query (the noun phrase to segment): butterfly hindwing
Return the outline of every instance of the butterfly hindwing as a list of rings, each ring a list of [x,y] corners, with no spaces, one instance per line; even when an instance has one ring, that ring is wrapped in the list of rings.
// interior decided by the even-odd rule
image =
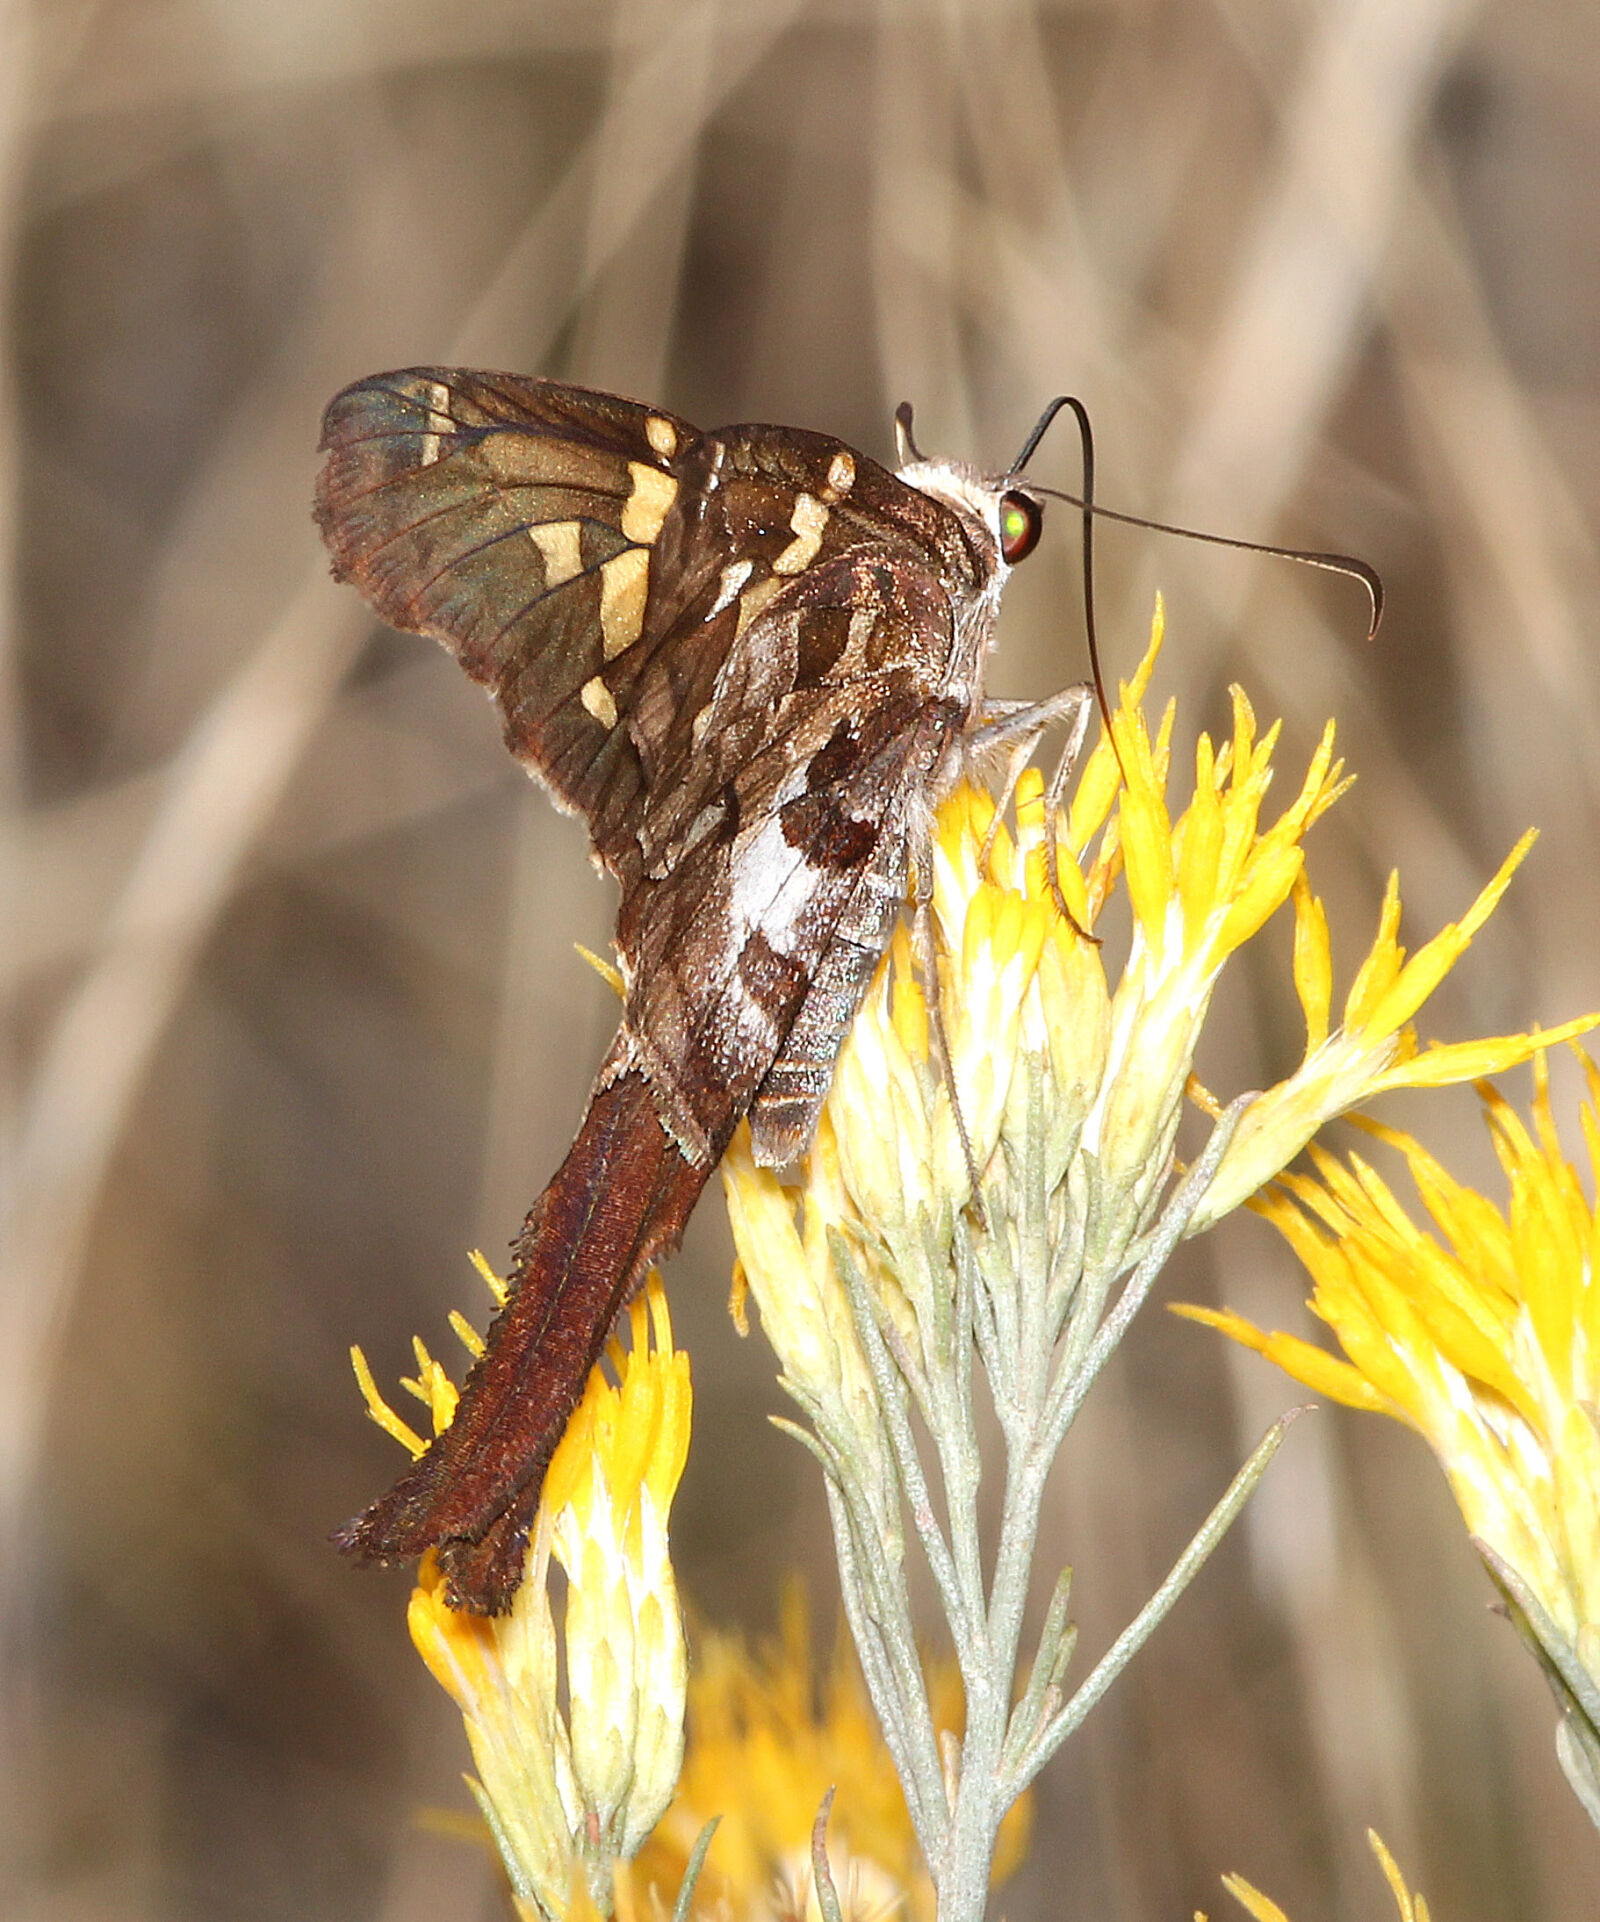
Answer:
[[[942,627],[927,567],[918,561],[878,559],[820,567],[791,607],[776,603],[749,638],[761,656],[790,663],[785,675],[737,682],[766,696],[756,713],[712,703],[717,725],[705,730],[697,810],[622,905],[616,939],[629,981],[627,1024],[660,1096],[663,1114],[689,1153],[718,1158],[733,1120],[749,1109],[761,1160],[787,1161],[809,1141],[842,1039],[904,901],[909,864],[927,824],[922,798],[939,779],[962,726],[962,706],[938,693],[939,672],[949,645],[947,603]],[[796,632],[831,609],[845,617],[855,634],[820,675],[799,672]],[[752,741],[730,764],[719,758],[720,744]]]

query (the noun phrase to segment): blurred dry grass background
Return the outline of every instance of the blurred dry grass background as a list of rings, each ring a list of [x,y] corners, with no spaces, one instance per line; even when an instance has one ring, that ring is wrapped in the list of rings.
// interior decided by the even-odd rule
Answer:
[[[1,380],[9,1212],[0,1281],[0,1494],[7,1915],[47,1918],[490,1918],[500,1899],[475,1853],[414,1826],[419,1803],[465,1807],[459,1727],[403,1641],[404,1581],[343,1567],[324,1535],[390,1477],[393,1449],[360,1420],[344,1350],[360,1338],[385,1379],[474,1292],[465,1247],[502,1248],[569,1137],[613,1012],[570,941],[605,946],[610,905],[580,843],[508,762],[484,704],[434,647],[378,631],[328,579],[307,513],[319,406],[341,383],[377,368],[436,358],[553,373],[651,397],[698,420],[790,419],[887,455],[892,403],[911,397],[925,444],[997,466],[1063,386],[1093,409],[1109,503],[1243,534],[1360,551],[1386,574],[1392,614],[1374,648],[1349,585],[1127,532],[1103,537],[1103,642],[1113,670],[1137,659],[1157,583],[1171,607],[1160,691],[1180,696],[1185,730],[1225,724],[1227,682],[1246,681],[1295,776],[1329,712],[1362,779],[1311,849],[1348,977],[1396,861],[1415,939],[1457,914],[1525,824],[1545,835],[1504,910],[1430,1014],[1438,1035],[1509,1030],[1600,1004],[1595,496],[1600,463],[1600,38],[1581,0],[590,0],[5,0],[0,7],[0,255],[11,330]],[[1360,1829],[1376,1822],[1445,1922],[1576,1922],[1600,1909],[1600,1857],[1555,1773],[1543,1687],[1499,1623],[1430,1461],[1400,1432],[1329,1413],[1300,1425],[1247,1524],[1042,1787],[1034,1861],[1003,1899],[1010,1915],[1177,1922],[1238,1867],[1307,1922],[1386,1914]],[[1151,1314],[1088,1415],[1052,1517],[1052,1552],[1077,1564],[1086,1645],[1097,1649],[1139,1602],[1289,1386],[1197,1330]],[[738,1343],[723,1313],[728,1248],[710,1200],[670,1278],[699,1383],[697,1443],[679,1510],[682,1580],[706,1618],[766,1625],[791,1566],[824,1597],[822,1503],[800,1453],[763,1423],[778,1401],[758,1342]],[[994,691],[1040,694],[1081,673],[1072,534],[1064,513],[1008,605]],[[1283,1065],[1299,1041],[1285,973],[1256,968],[1218,1018],[1207,1079],[1230,1094]],[[1265,1228],[1244,1221],[1195,1253],[1177,1286],[1293,1323],[1302,1285]],[[1491,1173],[1469,1095],[1395,1108],[1465,1169]],[[1071,485],[1065,436],[1038,471]]]

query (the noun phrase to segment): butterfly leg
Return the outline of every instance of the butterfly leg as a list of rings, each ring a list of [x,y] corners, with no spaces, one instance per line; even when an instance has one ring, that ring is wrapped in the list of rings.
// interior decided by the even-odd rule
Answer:
[[[1057,721],[1068,722],[1068,736],[1044,796],[1052,857],[1047,871],[1058,911],[1079,934],[1092,941],[1094,937],[1079,926],[1067,903],[1059,880],[1060,855],[1058,817],[1066,782],[1077,763],[1094,703],[1093,688],[1087,684],[1070,687],[1041,702],[986,702],[967,738],[981,750],[1011,743],[1006,772],[993,817],[980,854],[980,866],[986,866],[1001,819],[1014,794],[1021,772],[1033,755],[1044,732]]]

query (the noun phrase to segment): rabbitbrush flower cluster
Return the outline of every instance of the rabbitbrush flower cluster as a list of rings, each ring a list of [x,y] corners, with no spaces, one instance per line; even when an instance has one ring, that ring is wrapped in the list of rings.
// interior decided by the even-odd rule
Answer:
[[[1141,705],[1159,646],[1156,636],[1058,822],[1047,820],[1037,775],[1019,784],[1013,830],[988,795],[964,786],[941,807],[934,830],[930,942],[899,933],[848,1036],[813,1148],[788,1178],[756,1166],[741,1136],[723,1166],[738,1255],[736,1313],[751,1293],[827,1488],[847,1620],[904,1799],[905,1828],[858,1813],[842,1853],[807,1840],[795,1811],[826,1780],[863,1804],[877,1757],[845,1692],[818,1718],[807,1684],[765,1683],[710,1641],[678,1801],[640,1853],[678,1778],[685,1692],[683,1645],[664,1527],[688,1432],[688,1378],[656,1290],[633,1313],[634,1348],[597,1374],[547,1479],[526,1580],[509,1617],[487,1621],[451,1612],[426,1562],[411,1613],[417,1646],[466,1714],[482,1804],[523,1910],[551,1921],[653,1901],[760,1922],[807,1913],[866,1919],[904,1906],[954,1922],[980,1922],[1007,1813],[1166,1613],[1238,1511],[1282,1436],[1269,1432],[1145,1607],[1095,1666],[1069,1688],[1074,1638],[1064,1573],[1027,1661],[1021,1635],[1046,1476],[1079,1406],[1179,1239],[1209,1225],[1281,1173],[1328,1119],[1388,1089],[1438,1087],[1504,1069],[1580,1027],[1423,1048],[1410,1024],[1497,903],[1530,842],[1520,842],[1465,915],[1407,958],[1395,883],[1336,1022],[1328,924],[1305,876],[1304,837],[1346,788],[1329,728],[1281,812],[1267,813],[1276,741],[1236,690],[1229,738],[1197,741],[1187,799],[1172,807],[1174,711],[1148,726]],[[1231,957],[1286,905],[1295,917],[1294,982],[1307,1024],[1303,1061],[1284,1081],[1221,1106],[1194,1084],[1192,1064],[1217,982]],[[1535,1305],[1509,1309],[1475,1320],[1456,1299],[1450,1330],[1531,1435],[1565,1415],[1518,1373],[1521,1352],[1556,1374]],[[1333,1184],[1323,1163],[1326,1200],[1295,1191],[1325,1229],[1293,1228],[1331,1296],[1336,1263],[1350,1264],[1364,1177]],[[906,1566],[912,1541],[928,1564],[959,1672],[961,1712],[917,1639]],[[1414,1418],[1449,1399],[1407,1363],[1345,1393]],[[1527,1579],[1582,1652],[1593,1614],[1587,1589],[1568,1612],[1562,1580]],[[417,1391],[446,1422],[454,1391],[420,1347]],[[999,1425],[1001,1461],[984,1461],[975,1411],[980,1370]],[[1195,1103],[1211,1119],[1186,1167],[1176,1157],[1180,1125]],[[557,1637],[545,1578],[552,1557],[569,1579],[563,1637]],[[378,1396],[361,1366],[374,1416],[415,1450],[423,1446]],[[1553,1532],[1525,1501],[1514,1520],[1560,1560]],[[999,1542],[980,1534],[980,1486],[999,1498]],[[721,1851],[695,1826],[728,1815]],[[1496,1461],[1517,1452],[1502,1420]],[[1568,1209],[1567,1243],[1588,1247]],[[914,1834],[927,1875],[908,1864]]]
[[[1399,942],[1400,898],[1394,882],[1336,1027],[1327,918],[1305,879],[1303,839],[1346,788],[1329,727],[1282,812],[1266,816],[1277,729],[1261,733],[1245,695],[1235,690],[1231,739],[1196,743],[1192,791],[1180,810],[1169,807],[1174,711],[1151,732],[1140,705],[1160,641],[1153,648],[1084,769],[1063,824],[1046,821],[1038,776],[1023,777],[1011,834],[985,793],[963,788],[939,812],[933,856],[934,983],[903,933],[874,982],[843,1051],[815,1145],[794,1180],[758,1167],[739,1140],[723,1166],[740,1265],[826,1476],[847,1613],[939,1894],[940,1914],[961,1922],[980,1916],[995,1833],[1006,1808],[1122,1669],[1218,1539],[1278,1442],[1270,1433],[1151,1601],[1097,1666],[1069,1693],[1068,1582],[1063,1574],[1033,1657],[1021,1665],[1022,1622],[1045,1477],[1083,1398],[1180,1238],[1211,1224],[1284,1169],[1329,1118],[1385,1090],[1440,1086],[1517,1064],[1541,1044],[1529,1035],[1422,1048],[1410,1023],[1496,905],[1532,838],[1520,842],[1462,919],[1408,957]],[[1217,982],[1229,959],[1288,903],[1295,915],[1294,981],[1307,1023],[1304,1060],[1283,1082],[1222,1109],[1189,1168],[1174,1161],[1196,1050]],[[960,1743],[939,1739],[921,1682],[904,1567],[908,1533],[921,1545],[963,1674],[968,1720]],[[974,1421],[974,1366],[983,1370],[1002,1434],[999,1543],[988,1566],[980,1549],[979,1485],[995,1486]],[[1125,962],[1114,974],[1090,933],[1105,926],[1120,883],[1131,921]],[[936,986],[950,1060],[939,1062],[927,999]],[[1052,859],[1070,917],[1061,915],[1049,877]]]

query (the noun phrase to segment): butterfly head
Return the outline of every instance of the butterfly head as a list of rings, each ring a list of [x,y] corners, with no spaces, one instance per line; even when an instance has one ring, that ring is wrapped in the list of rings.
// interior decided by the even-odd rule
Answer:
[[[955,511],[969,535],[1000,579],[1034,550],[1042,534],[1043,504],[1014,474],[988,477],[961,463],[917,457],[900,466],[896,477]]]
[[[998,581],[1003,581],[1008,570],[1033,552],[1043,532],[1043,507],[1040,499],[1021,478],[1021,470],[1037,443],[1041,430],[1036,430],[1017,462],[1002,476],[985,476],[963,463],[928,459],[914,443],[910,404],[902,404],[895,417],[899,459],[898,478],[955,510],[986,556]]]

